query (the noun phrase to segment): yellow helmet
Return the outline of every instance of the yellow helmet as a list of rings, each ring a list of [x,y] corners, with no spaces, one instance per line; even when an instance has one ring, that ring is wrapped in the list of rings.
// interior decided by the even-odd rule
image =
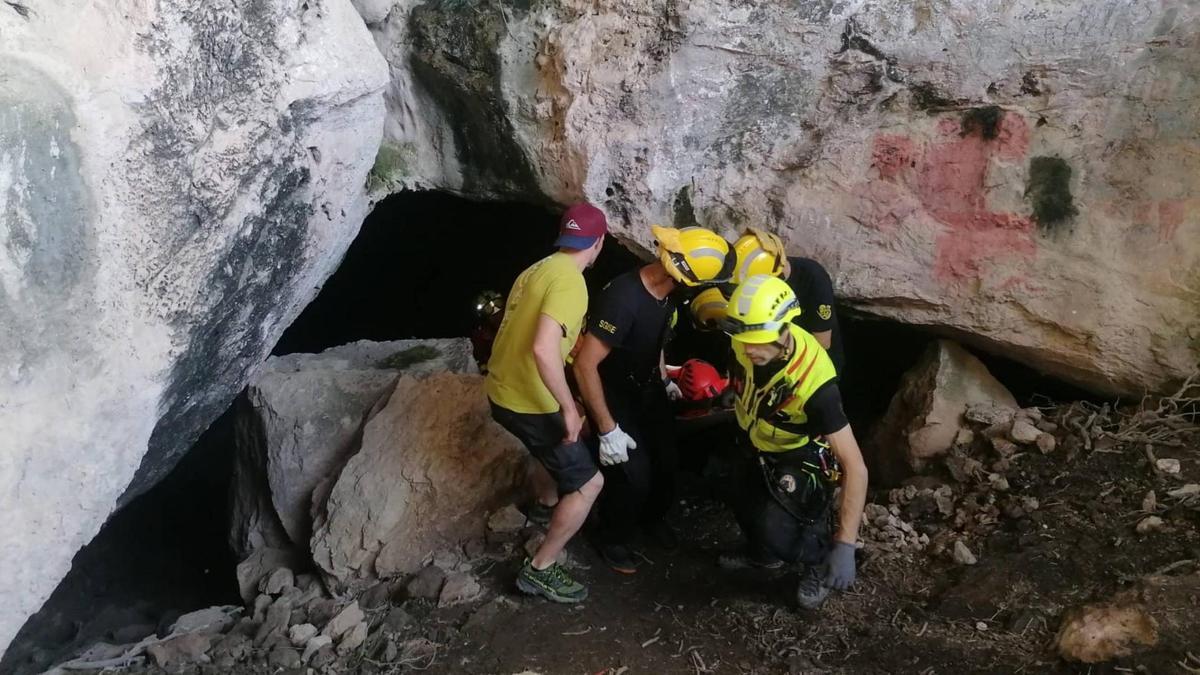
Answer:
[[[734,244],[734,249],[738,263],[733,276],[733,281],[739,284],[755,274],[767,274],[779,276],[782,271],[786,254],[782,240],[773,233],[750,227]]]
[[[700,227],[690,227],[679,229],[652,225],[651,229],[658,244],[657,255],[670,276],[683,285],[691,287],[727,282],[731,280],[736,257],[732,254],[728,244],[722,237],[711,231]]]
[[[801,312],[796,296],[788,284],[778,277],[764,274],[749,277],[735,289],[729,301],[726,319],[722,324],[722,329],[738,342],[757,344],[763,344],[777,341],[786,325]]]
[[[719,328],[726,315],[728,300],[720,288],[715,286],[703,290],[692,299],[689,307],[694,325],[701,330],[713,330]]]

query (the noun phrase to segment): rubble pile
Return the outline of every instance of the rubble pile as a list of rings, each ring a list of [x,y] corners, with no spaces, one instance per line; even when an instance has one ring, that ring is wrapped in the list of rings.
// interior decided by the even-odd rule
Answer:
[[[971,540],[982,539],[1005,521],[1017,521],[1034,518],[1041,505],[1035,496],[1024,494],[1014,484],[1024,483],[1010,477],[1026,454],[1050,454],[1060,445],[1056,433],[1063,432],[1059,424],[1052,421],[1038,408],[1013,408],[987,403],[967,405],[952,446],[939,463],[928,468],[927,474],[908,478],[903,486],[886,492],[886,503],[868,503],[864,515],[863,540],[872,551],[881,555],[925,551],[950,558],[960,564],[975,564],[978,560],[971,548]]]
[[[412,575],[379,582],[352,597],[334,597],[319,573],[296,573],[280,563],[243,565],[238,570],[246,607],[222,606],[198,610],[178,618],[166,632],[121,644],[97,643],[50,671],[60,673],[113,667],[159,669],[177,672],[205,663],[224,671],[239,665],[265,666],[273,670],[307,668],[312,672],[354,672],[366,658],[381,663],[418,667],[435,659],[439,646],[415,618],[435,610],[468,605],[484,605],[465,622],[498,610],[497,603],[514,603],[503,597],[486,602],[489,588],[479,577],[497,562],[521,557],[545,536],[541,528],[530,524],[516,507],[509,505],[488,516],[486,537],[428,555],[423,566]],[[573,568],[582,566],[565,553],[560,561]]]

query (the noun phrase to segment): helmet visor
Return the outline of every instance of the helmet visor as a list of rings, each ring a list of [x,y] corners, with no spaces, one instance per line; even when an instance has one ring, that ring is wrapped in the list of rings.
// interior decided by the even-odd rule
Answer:
[[[750,324],[744,323],[739,319],[727,317],[719,322],[719,329],[733,339],[740,342],[763,344],[773,342],[778,339],[785,322],[781,321],[772,321]]]

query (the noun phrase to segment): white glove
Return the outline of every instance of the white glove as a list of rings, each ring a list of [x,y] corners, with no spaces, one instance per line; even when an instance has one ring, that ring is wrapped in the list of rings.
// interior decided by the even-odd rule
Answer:
[[[600,435],[600,464],[606,466],[610,466],[628,461],[628,449],[637,449],[637,443],[617,425],[610,432]]]
[[[669,380],[665,387],[666,393],[670,401],[677,401],[683,398],[683,395],[681,390],[677,383],[673,380]]]

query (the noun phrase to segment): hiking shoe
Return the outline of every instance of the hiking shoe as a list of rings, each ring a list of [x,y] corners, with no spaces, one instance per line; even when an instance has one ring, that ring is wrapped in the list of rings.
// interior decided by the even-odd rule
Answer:
[[[586,599],[588,592],[586,587],[570,577],[559,563],[555,562],[543,570],[538,570],[532,566],[532,561],[527,559],[517,577],[516,585],[522,592],[533,595],[540,595],[555,602],[564,603],[576,603]]]
[[[717,562],[719,567],[728,570],[753,569],[770,570],[777,570],[784,566],[784,561],[774,558],[763,560],[758,559],[746,553],[726,553],[718,556]]]
[[[673,528],[664,521],[660,521],[652,525],[647,526],[645,529],[647,536],[663,548],[669,550],[677,549],[680,544]]]
[[[619,544],[600,546],[600,553],[601,557],[607,565],[615,571],[624,574],[634,574],[637,570],[637,564],[627,547]]]
[[[824,585],[825,575],[825,567],[821,565],[808,565],[800,578],[797,590],[797,602],[803,609],[816,610],[822,605],[828,594],[830,589]]]
[[[526,505],[521,509],[523,513],[530,522],[544,527],[548,526],[556,506],[548,506],[536,501]]]

